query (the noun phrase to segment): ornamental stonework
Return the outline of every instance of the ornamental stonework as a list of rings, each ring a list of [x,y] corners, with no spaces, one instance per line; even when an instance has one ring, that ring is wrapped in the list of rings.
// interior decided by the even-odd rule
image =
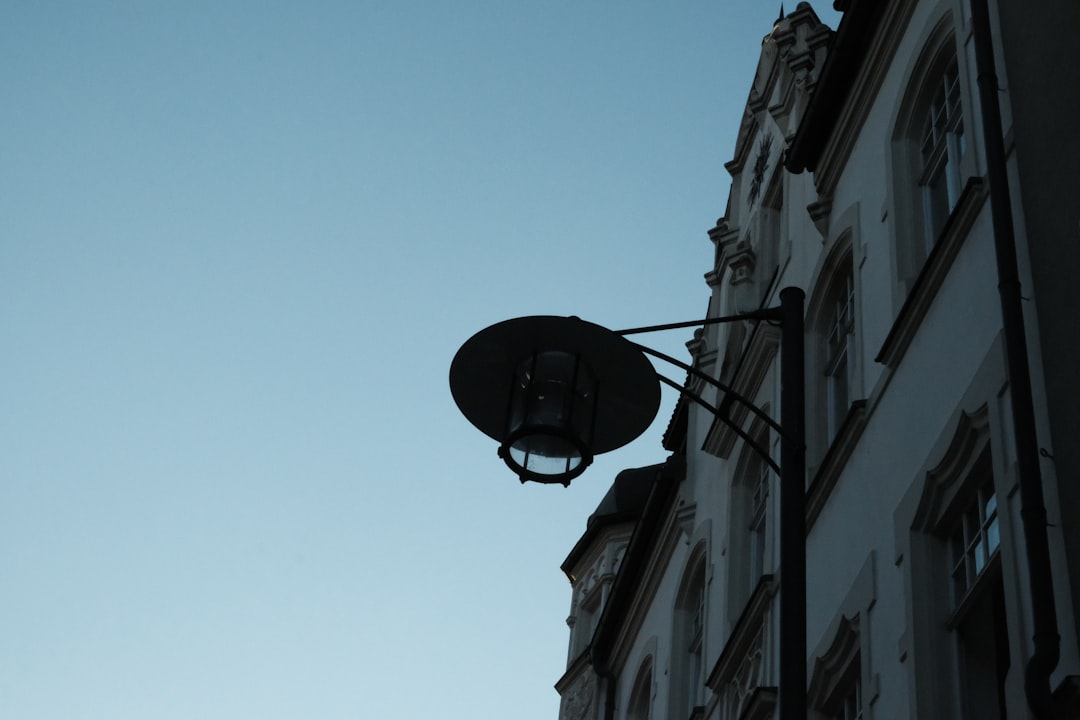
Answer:
[[[562,697],[560,720],[586,720],[594,716],[595,678],[592,672],[583,672]]]

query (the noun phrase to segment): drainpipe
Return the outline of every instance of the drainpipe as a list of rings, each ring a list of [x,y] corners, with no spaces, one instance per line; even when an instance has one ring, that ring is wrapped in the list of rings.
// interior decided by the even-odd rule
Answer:
[[[596,668],[597,675],[605,679],[605,697],[604,720],[614,720],[615,714],[616,686],[616,675],[609,669],[601,670],[600,668]]]
[[[588,650],[590,663],[598,679],[603,679],[605,687],[604,720],[614,720],[615,716],[616,685],[617,677],[607,660],[601,656],[594,644],[590,643]],[[596,634],[594,631],[594,640]]]
[[[987,163],[988,181],[1007,359],[1019,477],[1022,523],[1027,553],[1033,624],[1033,652],[1025,671],[1025,691],[1029,706],[1038,720],[1047,720],[1057,717],[1050,687],[1050,676],[1058,664],[1060,650],[1047,531],[1047,522],[1035,429],[1035,417],[1016,255],[1016,245],[1007,172],[991,30],[987,0],[971,0],[972,26]]]

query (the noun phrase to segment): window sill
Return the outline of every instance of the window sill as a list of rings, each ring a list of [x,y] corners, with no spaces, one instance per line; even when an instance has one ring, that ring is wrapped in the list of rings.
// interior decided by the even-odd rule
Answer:
[[[916,279],[875,359],[890,368],[897,367],[932,303],[988,195],[985,182],[980,178],[970,178],[964,188],[953,211]]]
[[[773,575],[767,574],[762,576],[735,624],[713,669],[710,673],[706,683],[713,691],[719,693],[723,685],[727,683],[739,668],[745,656],[753,645],[763,624],[765,612],[777,590]]]
[[[966,592],[947,621],[946,626],[949,631],[953,631],[962,624],[974,605],[988,592],[988,588],[991,584],[1000,580],[1002,573],[999,547],[989,559],[987,564]]]
[[[760,686],[755,688],[740,715],[739,720],[771,720],[778,703],[778,689],[773,686]]]

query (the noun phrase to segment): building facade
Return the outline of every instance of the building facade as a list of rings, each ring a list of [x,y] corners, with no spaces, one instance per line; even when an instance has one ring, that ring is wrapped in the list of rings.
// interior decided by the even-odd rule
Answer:
[[[765,36],[729,169],[732,180],[726,212],[708,233],[716,258],[706,275],[709,318],[776,306],[782,287],[805,290],[807,645],[807,717],[852,720],[1080,717],[1080,443],[1080,373],[1075,357],[1078,302],[1070,289],[1080,267],[1080,204],[1073,199],[1080,138],[1074,127],[1080,96],[1074,37],[1080,29],[1080,4],[995,0],[837,0],[844,17],[834,32],[803,2]],[[690,376],[686,389],[719,408],[725,420],[683,398],[665,435],[666,463],[621,474],[562,567],[572,583],[569,665],[556,687],[562,698],[560,720],[750,720],[776,717],[779,650],[778,592],[784,580],[778,552],[778,434],[763,418],[715,387]],[[688,342],[694,366],[779,419],[779,329],[762,320],[710,325]],[[1009,288],[1015,288],[1021,332],[1010,312]],[[1002,248],[1017,258],[1015,283]]]

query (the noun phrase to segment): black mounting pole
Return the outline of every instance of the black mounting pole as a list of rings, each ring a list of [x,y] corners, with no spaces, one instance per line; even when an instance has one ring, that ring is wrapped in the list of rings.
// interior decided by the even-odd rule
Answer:
[[[779,720],[807,720],[806,565],[805,400],[804,291],[797,287],[786,287],[779,292],[780,306],[744,314],[712,318],[707,320],[642,327],[616,332],[621,335],[660,331],[684,327],[748,320],[764,320],[779,323],[781,328],[780,369],[781,393],[779,426],[747,399],[692,367],[661,353],[638,344],[638,349],[682,368],[726,393],[763,418],[779,434],[781,441],[779,546],[780,563],[779,614]],[[679,391],[704,407],[717,418],[725,422],[774,468],[767,450],[754,443],[716,407],[710,406],[692,393]],[[677,387],[674,383],[658,375],[662,381]]]
[[[781,409],[781,422],[784,432],[781,442],[780,515],[779,541],[780,545],[780,583],[779,720],[807,720],[806,593],[805,509],[806,505],[805,478],[805,403],[803,291],[795,287],[787,287],[780,291],[781,311]]]

